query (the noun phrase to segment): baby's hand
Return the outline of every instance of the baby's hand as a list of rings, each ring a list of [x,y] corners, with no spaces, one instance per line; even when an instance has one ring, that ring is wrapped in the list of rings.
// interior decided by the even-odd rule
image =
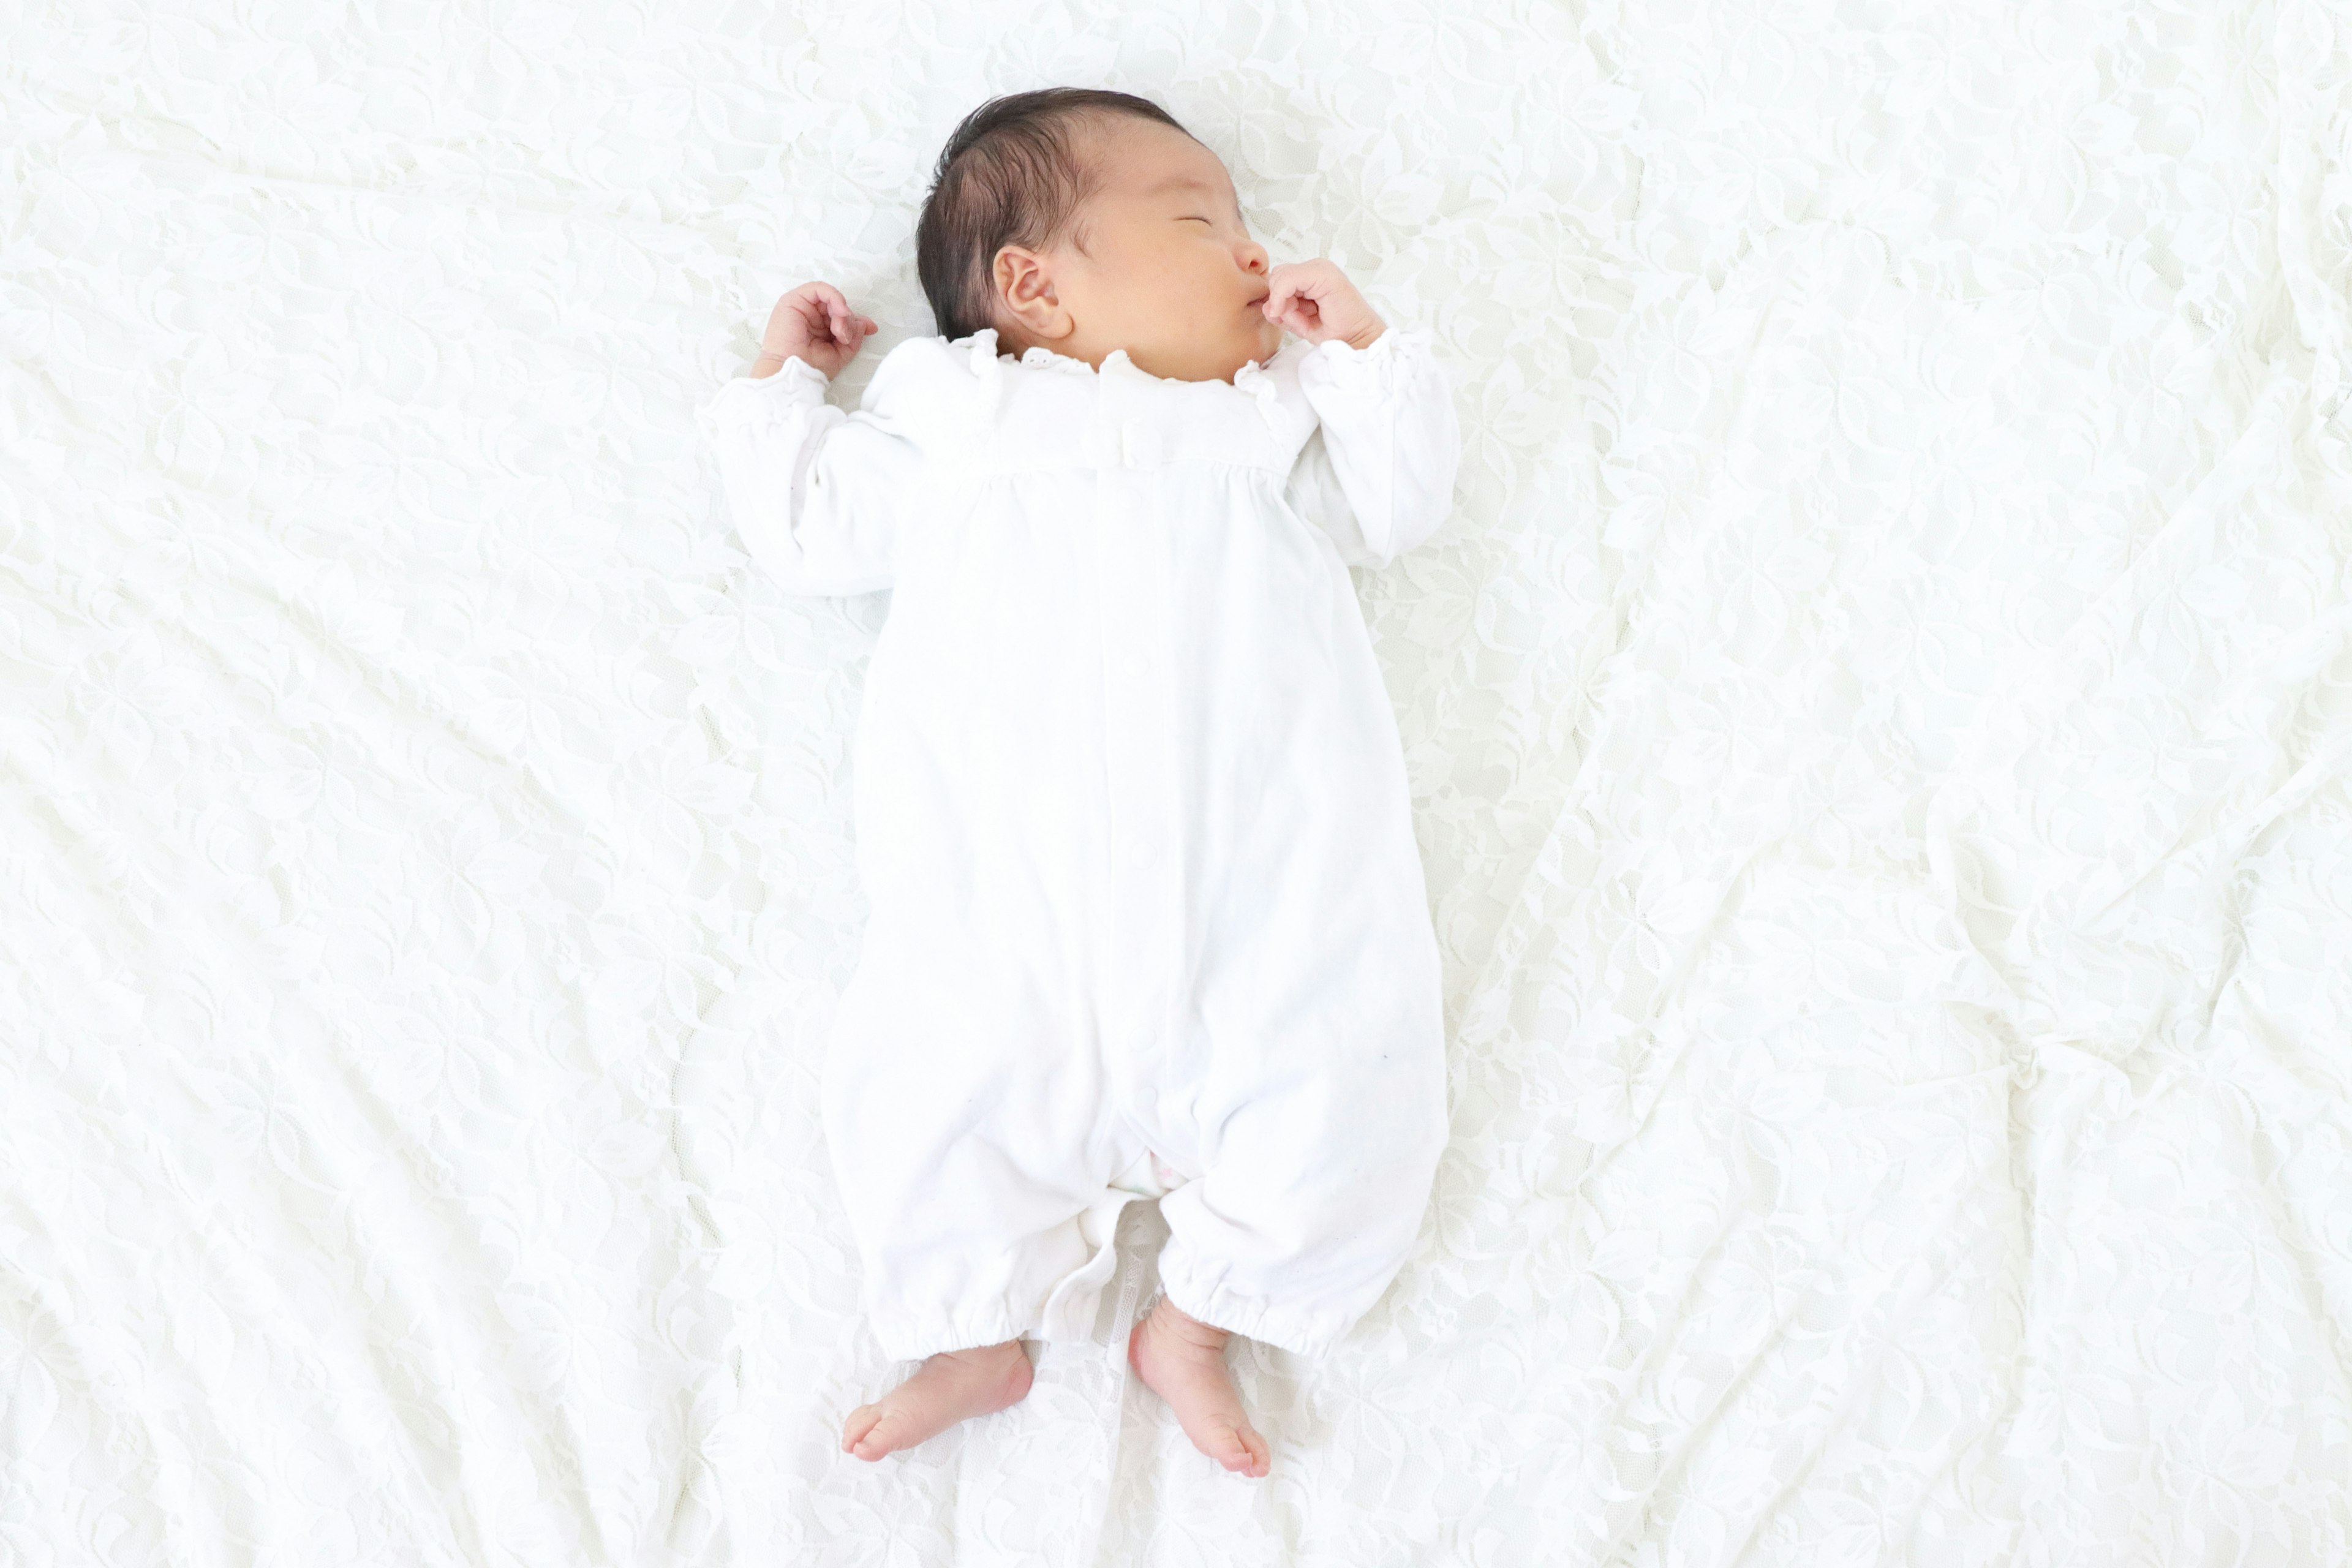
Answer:
[[[838,374],[877,325],[871,319],[854,312],[840,290],[827,282],[813,281],[800,285],[782,297],[773,308],[762,337],[762,353],[751,374],[760,377],[774,374],[788,357],[799,357],[831,378]]]
[[[1260,307],[1265,314],[1296,334],[1317,344],[1340,338],[1360,350],[1368,348],[1386,329],[1385,325],[1336,265],[1325,258],[1274,266],[1266,275],[1270,292]]]

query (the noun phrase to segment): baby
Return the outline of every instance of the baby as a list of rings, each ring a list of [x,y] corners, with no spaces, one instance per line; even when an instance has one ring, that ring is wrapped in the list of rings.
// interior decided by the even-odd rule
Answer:
[[[1328,259],[1269,266],[1221,161],[1154,103],[1119,92],[1060,88],[992,100],[961,122],[942,153],[917,229],[918,271],[940,330],[891,349],[854,415],[827,405],[823,391],[878,327],[827,282],[801,284],[774,306],[759,363],[698,410],[746,548],[788,593],[893,593],[866,673],[853,760],[856,856],[869,923],[824,1048],[824,1133],[863,1267],[863,1309],[885,1352],[921,1366],[845,1423],[843,1449],[869,1461],[1023,1398],[1033,1376],[1024,1339],[1088,1340],[1122,1204],[1157,1197],[1169,1229],[1159,1300],[1129,1336],[1127,1357],[1201,1451],[1238,1474],[1267,1475],[1271,1450],[1243,1408],[1223,1359],[1231,1334],[1319,1356],[1383,1294],[1413,1247],[1448,1131],[1439,965],[1396,725],[1347,568],[1381,565],[1429,536],[1449,513],[1461,443],[1448,384],[1424,333],[1387,325]]]

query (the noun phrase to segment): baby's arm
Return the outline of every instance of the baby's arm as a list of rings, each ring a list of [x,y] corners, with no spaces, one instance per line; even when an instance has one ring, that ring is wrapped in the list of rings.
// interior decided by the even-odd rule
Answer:
[[[751,374],[729,380],[697,413],[698,425],[717,455],[733,522],[751,555],[788,594],[851,595],[892,586],[903,510],[921,454],[878,400],[885,378],[878,371],[857,412],[847,414],[824,401],[826,384],[857,351],[875,323],[851,311],[837,289],[822,282],[803,285],[780,300],[771,318],[761,358]]]
[[[1325,530],[1349,565],[1381,566],[1426,540],[1450,514],[1462,446],[1449,383],[1425,331],[1385,326],[1331,263],[1321,259],[1274,268],[1267,311],[1316,343],[1298,363],[1298,386],[1319,418],[1290,475],[1286,495],[1296,510]]]

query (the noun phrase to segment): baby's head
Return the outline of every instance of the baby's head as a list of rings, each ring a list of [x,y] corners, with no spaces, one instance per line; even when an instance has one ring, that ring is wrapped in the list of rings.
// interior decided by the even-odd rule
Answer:
[[[1248,234],[1232,180],[1216,155],[1150,100],[1110,90],[1053,88],[997,98],[965,117],[942,150],[917,228],[918,271],[941,334],[953,341],[993,325],[1000,353],[1019,353],[1034,345],[1097,366],[1111,351],[1123,348],[1138,369],[1171,380],[1228,382],[1248,360],[1267,361],[1280,345],[1283,330],[1258,309],[1267,291],[1268,253]]]

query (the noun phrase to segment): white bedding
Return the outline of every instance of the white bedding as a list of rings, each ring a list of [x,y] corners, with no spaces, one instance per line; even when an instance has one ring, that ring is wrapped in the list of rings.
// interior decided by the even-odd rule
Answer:
[[[0,49],[0,1563],[574,1564],[2331,1564],[2352,1555],[2352,19],[2327,0],[2237,4],[1181,7],[329,8],[49,5]],[[853,1255],[815,1124],[815,1052],[859,935],[846,747],[883,597],[786,599],[728,533],[690,411],[748,358],[775,294],[821,276],[885,326],[835,392],[848,405],[889,342],[931,328],[911,268],[911,219],[946,131],[993,91],[1101,82],[1158,98],[1223,153],[1276,258],[1325,255],[1451,356],[1467,442],[1458,515],[1429,546],[1359,582],[1403,736],[1447,974],[1454,1137],[1415,1261],[1342,1349],[1319,1363],[1241,1346],[1234,1369],[1276,1458],[1263,1482],[1225,1477],[1116,1365],[1117,1318],[1147,1300],[1157,1212],[1136,1207],[1097,1352],[1046,1352],[1027,1402],[872,1468],[837,1452],[842,1415],[898,1378],[857,1320]]]

